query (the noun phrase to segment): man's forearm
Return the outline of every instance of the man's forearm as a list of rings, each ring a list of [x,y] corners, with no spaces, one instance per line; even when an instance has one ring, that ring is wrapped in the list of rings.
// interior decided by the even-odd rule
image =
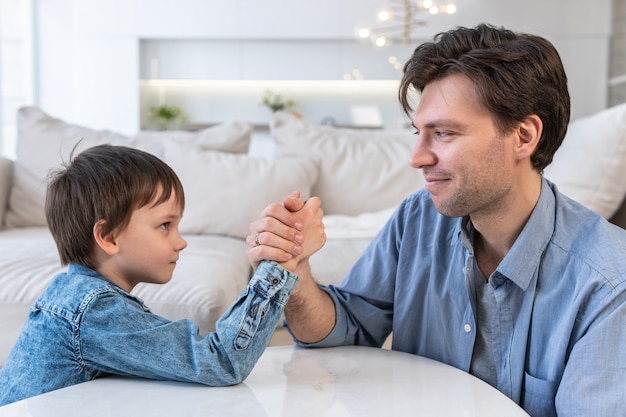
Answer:
[[[333,330],[335,323],[335,306],[330,297],[325,291],[321,290],[317,284],[313,279],[307,262],[303,265],[299,266],[295,272],[300,278],[299,283],[293,291],[284,311],[287,324],[293,336],[301,342],[306,343],[315,343],[325,338]]]

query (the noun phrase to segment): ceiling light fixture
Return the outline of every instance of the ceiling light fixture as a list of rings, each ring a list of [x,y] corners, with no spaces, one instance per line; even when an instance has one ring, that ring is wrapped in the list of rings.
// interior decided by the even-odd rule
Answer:
[[[426,20],[416,18],[418,14],[427,12],[433,15],[438,14],[451,14],[456,13],[457,8],[454,2],[450,1],[444,4],[430,0],[417,1],[403,0],[390,0],[390,6],[382,9],[377,13],[377,22],[379,26],[375,28],[365,27],[358,29],[358,37],[364,39],[370,39],[377,47],[382,47],[393,41],[402,41],[405,45],[409,45],[411,40],[411,34],[414,28],[418,26],[423,26],[427,24]]]

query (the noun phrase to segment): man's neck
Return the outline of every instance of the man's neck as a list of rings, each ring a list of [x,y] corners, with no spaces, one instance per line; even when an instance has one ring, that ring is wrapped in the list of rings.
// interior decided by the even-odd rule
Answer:
[[[496,212],[486,214],[478,213],[469,215],[475,230],[474,241],[474,248],[477,264],[480,270],[488,280],[499,264],[509,251],[526,224],[539,198],[541,190],[541,176],[536,180],[520,188],[520,192],[509,197]]]

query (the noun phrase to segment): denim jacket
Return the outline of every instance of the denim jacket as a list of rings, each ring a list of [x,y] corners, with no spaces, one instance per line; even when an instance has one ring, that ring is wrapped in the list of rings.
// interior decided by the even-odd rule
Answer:
[[[21,334],[5,365],[0,371],[0,406],[32,396],[111,374],[136,376],[155,379],[195,382],[213,386],[237,384],[247,377],[270,340],[290,294],[299,278],[276,263],[264,261],[238,298],[216,323],[216,331],[202,337],[196,324],[188,320],[171,321],[150,312],[140,299],[126,292],[93,270],[72,263],[67,272],[56,276],[31,309]]]

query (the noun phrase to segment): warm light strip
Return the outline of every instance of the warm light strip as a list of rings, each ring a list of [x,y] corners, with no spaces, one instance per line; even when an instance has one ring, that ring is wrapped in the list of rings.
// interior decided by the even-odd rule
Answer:
[[[397,88],[399,80],[190,80],[168,79],[144,79],[139,81],[141,86],[150,87],[190,87],[221,88],[294,88],[298,89],[321,88],[358,89],[365,88]]]

